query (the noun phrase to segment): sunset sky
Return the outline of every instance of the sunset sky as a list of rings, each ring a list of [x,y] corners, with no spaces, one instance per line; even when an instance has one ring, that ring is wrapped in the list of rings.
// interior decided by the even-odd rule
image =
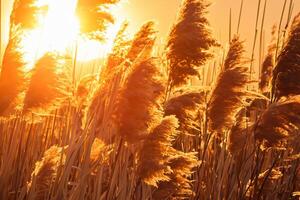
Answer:
[[[161,36],[166,36],[171,26],[176,18],[177,12],[182,1],[183,0],[127,0],[129,1],[123,5],[124,12],[123,14],[129,19],[132,29],[136,29],[137,26],[141,25],[144,21],[154,19],[158,24],[158,29],[160,30]],[[238,18],[240,7],[240,0],[213,0],[208,14],[215,36],[223,43],[228,41],[229,17],[230,7],[232,10],[232,26],[233,32],[236,32]],[[240,29],[241,37],[247,41],[245,42],[252,44],[254,37],[254,29],[258,4],[258,0],[244,0],[244,6]],[[267,3],[266,15],[264,28],[267,35],[271,31],[271,27],[276,23],[279,23],[284,0],[268,0]],[[294,14],[300,12],[300,0],[294,0]],[[262,0],[261,3],[261,12],[263,9],[264,1]],[[288,8],[288,4],[286,7],[286,15]],[[284,20],[284,26],[286,21]],[[260,22],[261,24],[261,17]]]
[[[160,32],[160,37],[165,38],[172,24],[174,23],[182,0],[124,0],[119,13],[122,19],[128,19],[130,26],[130,30],[133,34],[145,21],[154,20],[157,22],[157,27]],[[216,0],[212,2],[208,15],[215,37],[224,44],[228,41],[229,13],[231,7],[232,10],[232,30],[234,34],[236,31],[238,16],[241,0]],[[246,42],[248,49],[250,49],[253,42],[254,34],[254,30],[258,0],[244,0],[244,8],[241,23],[240,32],[241,36]],[[267,6],[265,24],[264,28],[266,36],[266,42],[268,42],[268,38],[272,25],[279,22],[282,8],[284,0],[267,0]],[[1,21],[2,29],[8,23],[9,15],[11,8],[12,0],[4,0],[2,4],[2,23]],[[300,0],[295,0],[294,14],[298,13],[300,10]],[[6,42],[7,38],[7,34],[1,36]],[[262,0],[261,7],[261,11],[263,8],[264,0]],[[288,6],[287,4],[286,13],[287,15]],[[286,19],[284,21],[283,25],[285,25]]]

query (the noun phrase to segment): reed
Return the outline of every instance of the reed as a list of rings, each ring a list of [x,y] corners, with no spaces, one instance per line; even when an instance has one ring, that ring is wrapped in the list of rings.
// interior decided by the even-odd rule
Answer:
[[[200,116],[202,116],[205,111],[205,99],[208,91],[189,90],[185,88],[184,90],[179,92],[169,99],[165,104],[164,112],[166,116],[174,115],[178,118],[179,122],[179,135],[176,139],[175,144],[175,148],[179,149],[183,149],[185,151],[192,151],[190,143],[194,142],[194,137],[201,135],[201,125],[200,120],[201,122]]]
[[[25,61],[23,60],[23,56],[24,52],[21,50],[20,39],[19,35],[17,32],[11,37],[4,53],[0,78],[0,91],[1,95],[0,100],[0,112],[1,116],[9,114],[13,111],[20,102],[18,102],[18,97],[20,93],[24,90],[25,74],[24,69],[26,65]]]
[[[196,76],[200,76],[198,71],[199,67],[204,65],[208,59],[209,59],[213,56],[208,50],[213,47],[218,46],[217,41],[212,37],[211,30],[207,27],[209,27],[209,22],[205,15],[210,4],[203,0],[186,0],[183,4],[181,9],[179,19],[178,17],[177,22],[172,28],[169,35],[166,48],[167,48],[167,59],[169,63],[169,89],[170,91],[173,87],[177,87],[185,84],[189,81],[191,77]]]
[[[99,67],[100,71],[81,77],[76,82],[74,74],[77,61],[73,61],[73,78],[71,74],[71,60],[55,52],[48,52],[36,61],[30,72],[25,72],[28,63],[24,62],[24,51],[21,44],[27,33],[40,22],[34,18],[44,14],[46,7],[36,5],[35,1],[16,0],[13,8],[9,39],[2,63],[0,84],[0,199],[16,200],[49,199],[91,200],[106,199],[146,199],[169,200],[174,199],[203,200],[218,199],[295,199],[300,191],[299,157],[300,102],[298,78],[299,58],[299,15],[290,23],[294,2],[290,1],[287,21],[283,35],[274,28],[266,56],[263,62],[263,33],[264,21],[268,14],[267,0],[258,2],[255,38],[250,69],[243,42],[236,36],[232,37],[233,23],[230,19],[230,44],[227,54],[224,49],[224,58],[213,58],[212,50],[219,45],[212,35],[206,15],[210,4],[203,0],[184,0],[179,15],[166,41],[164,52],[158,52],[157,33],[154,21],[144,23],[132,39],[128,37],[128,24],[124,23],[114,41],[113,49]],[[107,25],[113,22],[113,15],[106,8],[118,3],[118,0],[79,0],[76,11],[81,17],[81,36],[103,41]],[[257,54],[256,41],[257,35],[261,15],[260,49],[261,75],[257,81],[250,82],[249,71],[254,72],[254,59]],[[239,34],[244,4],[242,0],[239,15],[237,31]],[[289,34],[281,51],[280,43],[289,29]],[[199,82],[191,80],[200,73],[203,79]],[[288,1],[284,1],[281,25]],[[262,15],[260,9],[263,2],[264,8]],[[280,55],[276,63],[276,55],[280,51]],[[259,87],[250,87],[257,83]]]
[[[70,84],[70,77],[68,67],[68,60],[61,57],[52,53],[48,53],[41,57],[37,62],[32,72],[31,79],[25,96],[24,103],[24,108],[23,108],[25,112],[37,110],[43,111],[50,111],[60,107],[60,105],[68,96],[68,92],[70,92],[68,88]]]
[[[275,26],[273,26],[272,31],[272,39],[268,47],[268,51],[266,56],[262,64],[261,71],[261,75],[259,85],[259,87],[262,93],[266,94],[266,93],[270,92],[270,85],[272,77],[272,73],[275,66],[275,60],[276,42],[276,31],[277,27]]]
[[[116,101],[115,112],[115,118],[119,126],[119,130],[120,134],[130,141],[138,141],[142,138],[149,134],[149,133],[155,126],[159,124],[163,114],[161,107],[163,101],[165,88],[164,85],[165,84],[163,74],[159,70],[158,66],[155,59],[149,59],[135,65],[133,70],[129,76]]]
[[[293,23],[292,23],[290,32],[288,40],[285,46],[281,52],[278,59],[277,64],[273,72],[272,87],[273,97],[275,101],[279,100],[281,97],[285,96],[294,95],[298,94],[298,84],[299,84],[297,79],[298,69],[299,68],[297,64],[298,63],[297,56],[299,51],[298,47],[300,26],[300,15],[298,14],[294,19]]]
[[[51,189],[51,187],[54,182],[59,167],[64,164],[65,160],[65,156],[63,154],[63,148],[55,146],[53,146],[46,151],[45,151],[44,155],[41,161],[39,161],[35,164],[35,168],[32,174],[32,176],[31,180],[28,185],[29,189],[29,198],[37,199],[40,200],[48,198],[49,193]]]
[[[153,21],[149,21],[142,25],[142,26],[138,32],[137,32],[132,40],[131,46],[128,51],[127,56],[126,56],[131,62],[135,60],[139,57],[140,57],[142,52],[147,55],[144,56],[146,57],[142,57],[139,59],[145,59],[149,58],[152,52],[153,47],[156,39],[157,32],[154,27],[155,25]]]
[[[255,125],[255,131],[254,129],[255,138],[263,142],[263,146],[270,147],[268,146],[280,147],[284,147],[287,140],[291,139],[297,135],[296,132],[298,125],[299,120],[297,116],[298,111],[299,97],[297,96],[289,96],[291,97],[281,99],[280,101],[273,104],[262,114],[261,118]]]
[[[223,69],[219,75],[218,79],[213,90],[211,94],[210,100],[208,104],[208,109],[209,129],[213,132],[221,133],[232,126],[235,120],[235,116],[239,111],[243,107],[246,96],[246,87],[249,80],[247,75],[248,69],[244,66],[246,62],[243,56],[244,50],[243,44],[237,36],[232,40],[224,65]]]
[[[141,177],[144,182],[151,186],[158,187],[158,183],[165,181],[170,181],[169,175],[173,172],[169,164],[171,158],[172,160],[172,155],[174,150],[172,147],[172,143],[177,135],[178,120],[174,116],[170,116],[163,119],[161,123],[153,130],[146,139],[140,152],[140,162],[139,171]]]

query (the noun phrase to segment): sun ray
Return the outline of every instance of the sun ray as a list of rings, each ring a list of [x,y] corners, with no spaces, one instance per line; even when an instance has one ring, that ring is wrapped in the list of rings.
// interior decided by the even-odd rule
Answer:
[[[58,52],[63,54],[67,52],[73,52],[74,48],[77,47],[78,51],[77,59],[80,61],[88,61],[105,57],[110,51],[112,47],[114,38],[116,35],[121,24],[119,16],[115,16],[116,20],[116,24],[108,25],[106,33],[106,40],[102,42],[94,40],[91,40],[80,35],[80,27],[78,18],[75,14],[76,4],[77,0],[39,0],[36,4],[47,5],[49,10],[45,16],[41,16],[39,20],[41,25],[36,29],[28,31],[23,38],[22,43],[25,53],[24,59],[28,64],[26,70],[30,70],[36,61],[47,52]],[[119,6],[114,6],[110,8],[110,12],[118,14]]]

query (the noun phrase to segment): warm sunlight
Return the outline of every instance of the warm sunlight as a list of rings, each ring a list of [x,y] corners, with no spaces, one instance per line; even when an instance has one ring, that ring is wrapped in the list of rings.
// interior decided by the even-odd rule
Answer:
[[[53,51],[64,53],[68,50],[68,52],[74,52],[77,45],[78,50],[77,59],[80,61],[87,61],[103,57],[111,50],[114,38],[121,24],[116,15],[116,23],[109,26],[106,32],[106,40],[103,42],[99,42],[94,40],[90,40],[79,35],[79,21],[75,14],[76,0],[41,0],[37,3],[44,5],[48,5],[48,13],[44,16],[40,16],[41,25],[37,28],[29,32],[24,38],[22,42],[26,53],[25,55],[25,59],[28,63],[28,69],[32,69],[32,64],[46,52]],[[113,7],[114,11],[118,9],[118,7]]]
[[[0,57],[2,56],[0,67],[0,200],[190,200],[300,200],[300,0],[111,0],[0,0]]]

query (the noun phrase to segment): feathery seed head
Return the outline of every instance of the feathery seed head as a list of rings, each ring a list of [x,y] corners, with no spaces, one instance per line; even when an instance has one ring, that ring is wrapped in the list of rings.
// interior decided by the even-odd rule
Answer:
[[[165,87],[165,79],[159,69],[155,59],[151,58],[135,65],[127,79],[117,98],[114,115],[115,120],[119,128],[120,134],[131,141],[139,141],[140,138],[148,135],[151,130],[160,123],[163,115],[162,109]]]

